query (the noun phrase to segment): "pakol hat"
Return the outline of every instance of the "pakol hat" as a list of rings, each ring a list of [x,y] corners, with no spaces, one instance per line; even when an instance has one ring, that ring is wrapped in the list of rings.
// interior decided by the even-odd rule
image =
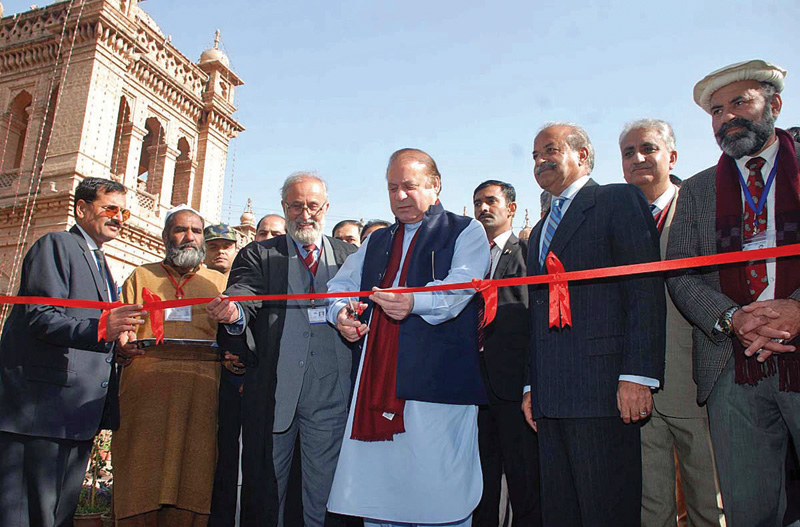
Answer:
[[[711,97],[719,89],[729,84],[740,81],[751,80],[762,82],[768,82],[774,86],[779,94],[783,89],[786,70],[777,65],[758,59],[727,65],[709,74],[694,86],[694,101],[710,115]]]
[[[224,224],[220,224],[216,225],[210,225],[204,229],[204,239],[206,243],[212,240],[221,239],[236,242],[237,240],[236,232],[228,225]]]

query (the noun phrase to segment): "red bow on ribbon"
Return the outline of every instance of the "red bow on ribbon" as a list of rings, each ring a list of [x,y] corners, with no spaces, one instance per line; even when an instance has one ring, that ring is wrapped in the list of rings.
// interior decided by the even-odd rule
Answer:
[[[569,298],[568,281],[556,281],[549,284],[549,327],[555,327],[562,328],[566,326],[571,326],[571,312]],[[545,263],[549,275],[556,275],[566,273],[563,265],[553,252],[549,252],[546,258]]]
[[[492,280],[487,280],[473,279],[472,282],[474,289],[482,295],[484,302],[483,319],[480,323],[480,328],[485,327],[493,321],[496,315],[497,309],[497,287]]]
[[[156,339],[156,343],[159,344],[164,342],[164,334],[163,311],[162,309],[152,308],[144,308],[150,312],[150,321],[153,334]],[[143,299],[145,303],[158,302],[162,300],[161,298],[146,287],[143,287],[142,292]]]
[[[98,329],[97,338],[98,342],[105,340],[107,341],[107,322],[110,312],[110,308],[117,307],[123,305],[120,301],[109,304],[113,307],[109,308],[103,309],[98,323]]]

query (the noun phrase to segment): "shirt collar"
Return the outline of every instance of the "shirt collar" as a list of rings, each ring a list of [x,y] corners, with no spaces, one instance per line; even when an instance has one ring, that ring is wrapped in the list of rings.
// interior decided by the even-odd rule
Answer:
[[[287,232],[287,235],[294,243],[300,255],[305,256],[308,252],[304,247],[305,244],[295,239],[289,234]],[[313,244],[317,246],[317,251],[321,250],[323,242],[323,237],[321,234]]]
[[[493,240],[497,247],[501,250],[505,248],[505,246],[513,232],[510,228],[509,230],[495,237]]]
[[[659,211],[663,210],[669,205],[673,198],[676,192],[676,188],[674,184],[670,184],[665,192],[660,195],[651,205],[655,206],[656,210]]]
[[[581,177],[568,186],[559,196],[555,196],[553,199],[560,197],[566,200],[570,200],[583,188],[590,178],[589,174]]]
[[[746,163],[755,157],[761,157],[766,161],[762,169],[762,177],[766,178],[774,165],[778,153],[779,145],[779,140],[776,139],[772,144],[759,154],[756,156],[743,156],[735,160],[736,163],[742,175],[746,178],[749,171],[746,167]]]
[[[80,225],[76,223],[76,225],[82,235],[86,241],[88,246],[91,251],[95,251],[101,249],[94,240]]]

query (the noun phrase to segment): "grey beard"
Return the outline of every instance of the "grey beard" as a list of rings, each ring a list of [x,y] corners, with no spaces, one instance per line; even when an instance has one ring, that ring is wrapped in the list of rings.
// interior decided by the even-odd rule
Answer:
[[[717,142],[724,153],[735,159],[752,155],[760,151],[773,134],[775,120],[772,116],[770,108],[768,104],[760,121],[753,121],[742,118],[736,118],[727,123],[723,124],[717,134]],[[745,130],[732,134],[724,134],[728,129],[735,126],[743,126]]]
[[[206,253],[205,246],[201,245],[199,248],[194,246],[170,246],[166,247],[166,260],[174,266],[178,268],[190,269],[198,266],[205,258]]]
[[[315,223],[311,229],[298,229],[298,222],[295,220],[287,220],[287,231],[292,238],[305,245],[309,244],[316,243],[324,231],[325,223],[324,216],[317,220],[311,220]]]

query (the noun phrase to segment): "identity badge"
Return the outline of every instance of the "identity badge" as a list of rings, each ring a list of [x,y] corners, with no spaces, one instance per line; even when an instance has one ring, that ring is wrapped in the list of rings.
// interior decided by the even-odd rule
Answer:
[[[183,307],[170,308],[164,309],[164,320],[174,322],[192,322],[192,313],[191,306],[181,306]]]
[[[775,246],[775,236],[776,232],[773,228],[772,230],[762,231],[757,234],[745,242],[742,247],[744,251],[762,249]]]
[[[317,307],[315,308],[307,308],[309,323],[312,324],[326,324],[326,307]]]

